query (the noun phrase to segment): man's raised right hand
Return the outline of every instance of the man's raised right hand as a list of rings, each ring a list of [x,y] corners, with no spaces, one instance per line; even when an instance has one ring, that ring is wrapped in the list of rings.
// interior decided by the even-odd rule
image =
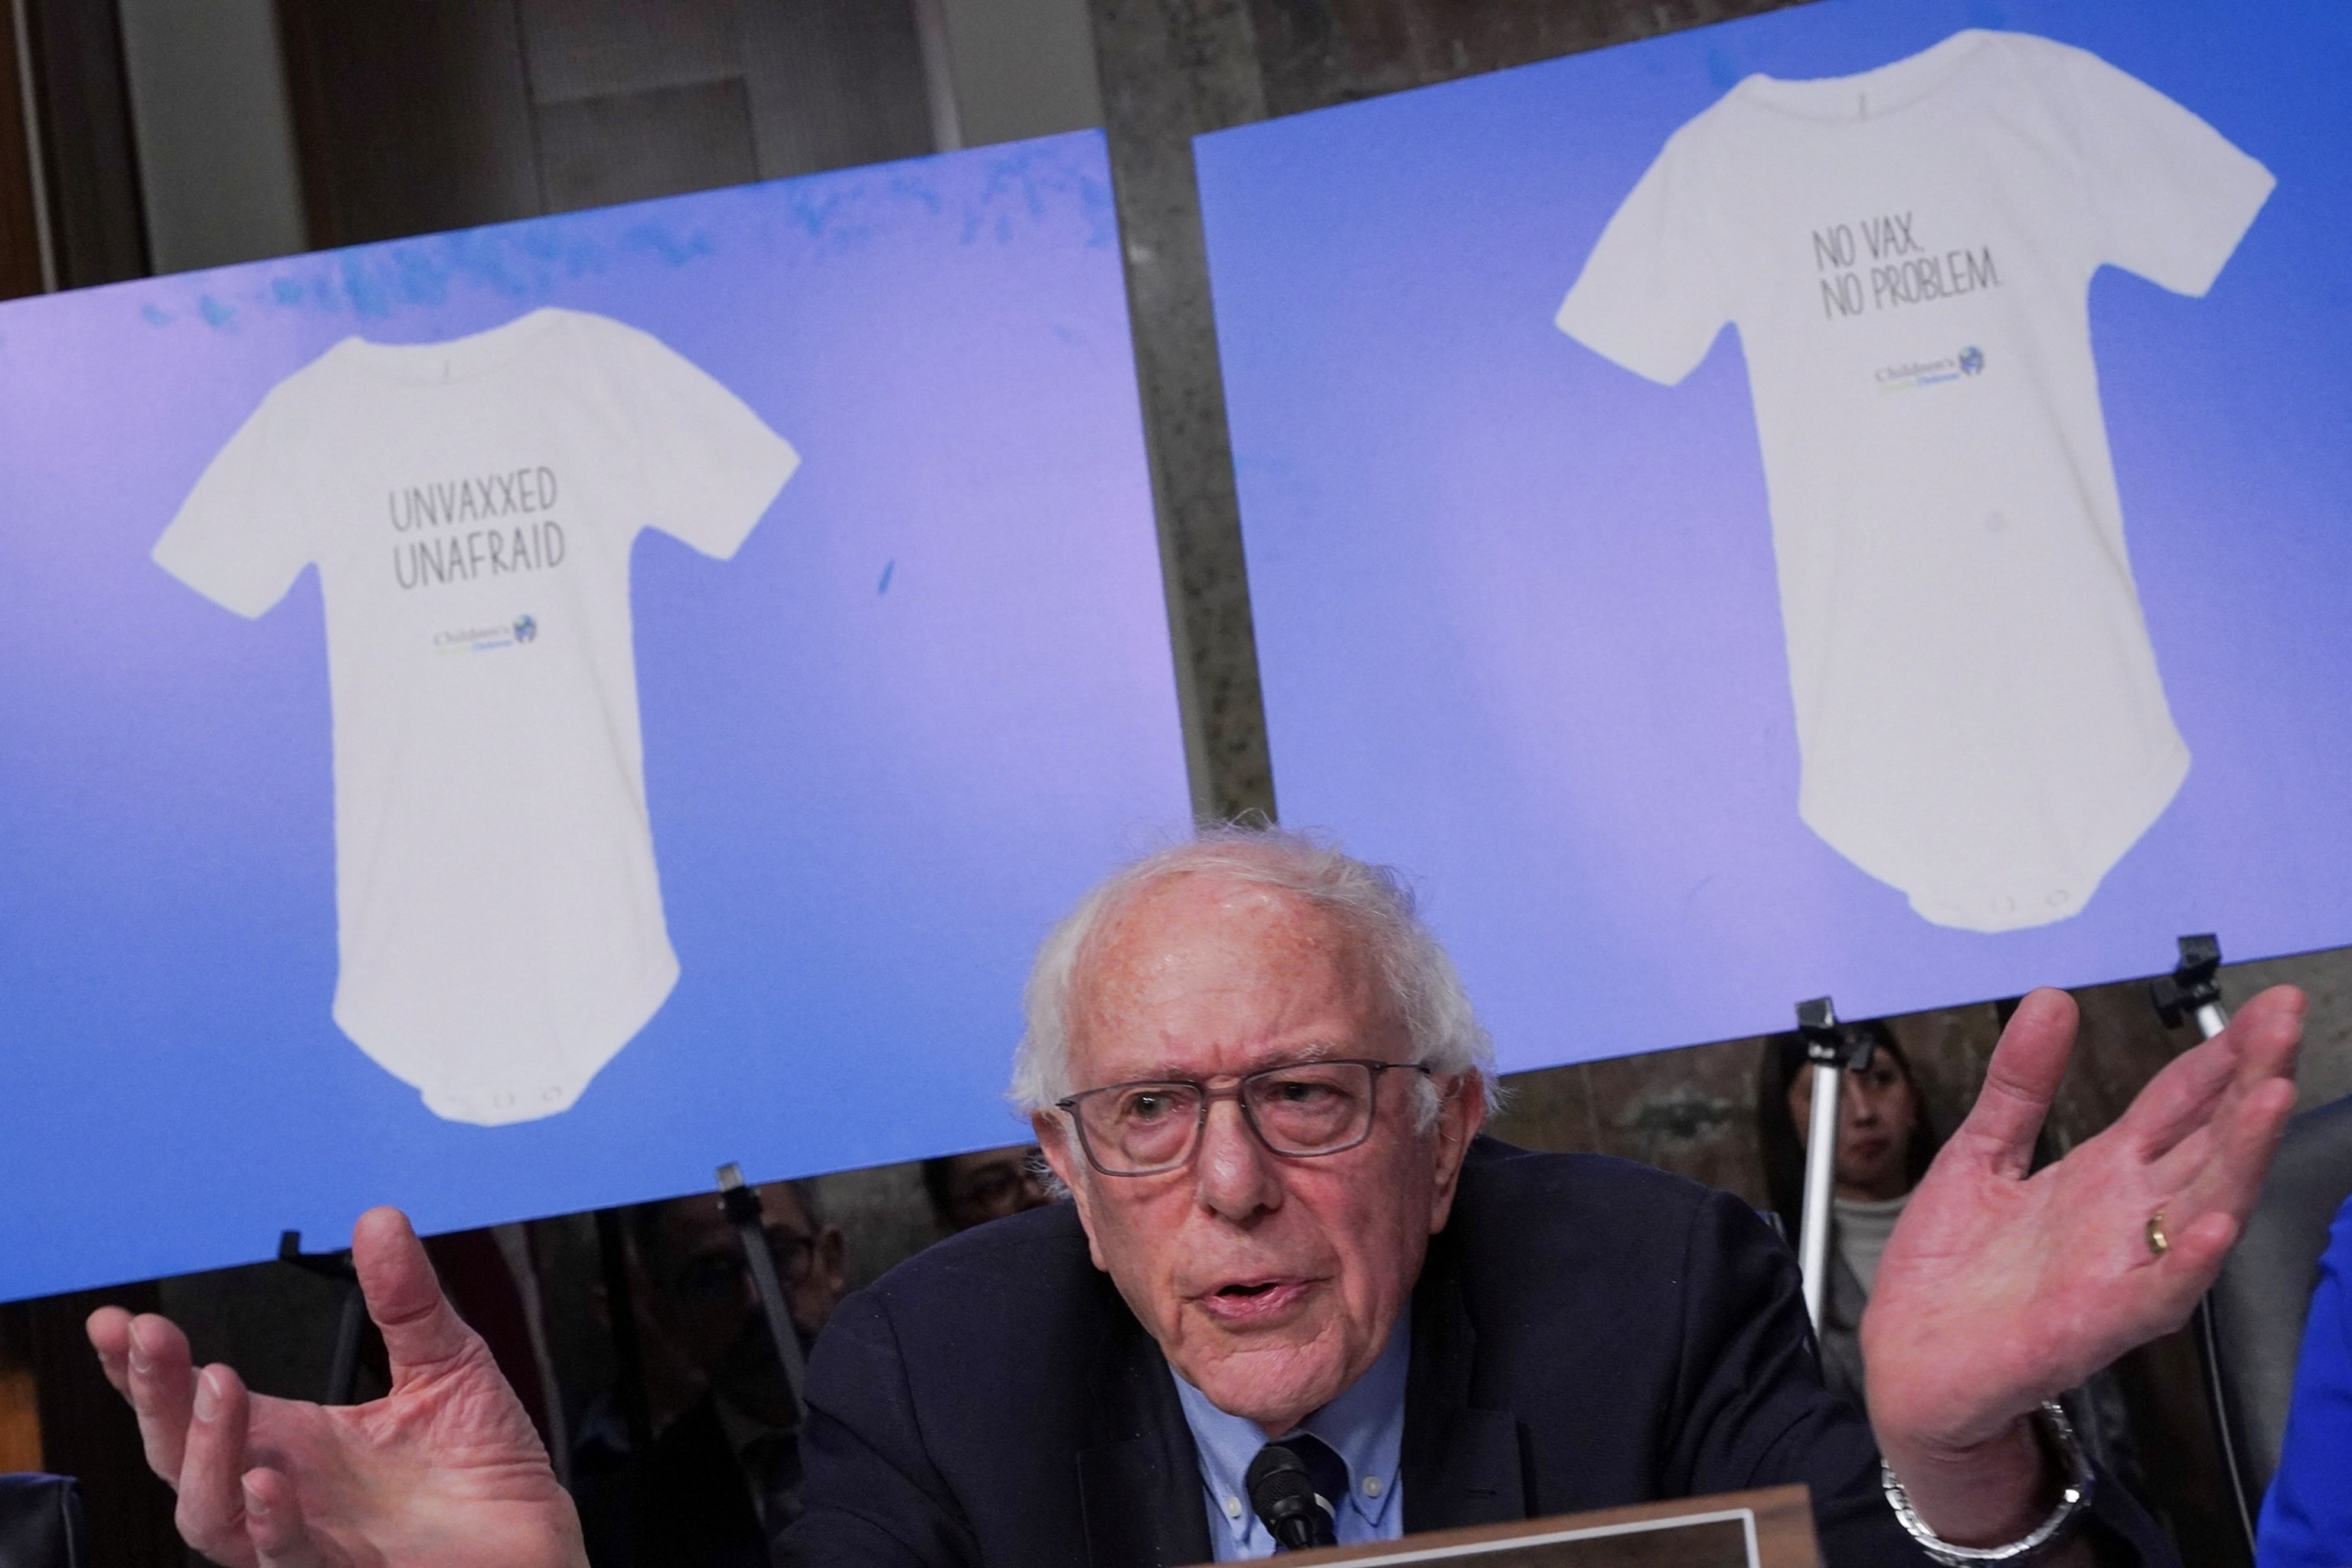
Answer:
[[[166,1319],[105,1307],[87,1325],[109,1379],[134,1405],[151,1468],[178,1493],[176,1524],[191,1547],[229,1568],[388,1568],[413,1563],[445,1568],[581,1568],[586,1563],[577,1516],[530,1420],[482,1341],[448,1306],[421,1244],[398,1211],[380,1207],[362,1216],[353,1231],[353,1257],[369,1311],[384,1336],[393,1382],[389,1395],[365,1405],[333,1407],[250,1394],[226,1365],[194,1369],[185,1336]]]

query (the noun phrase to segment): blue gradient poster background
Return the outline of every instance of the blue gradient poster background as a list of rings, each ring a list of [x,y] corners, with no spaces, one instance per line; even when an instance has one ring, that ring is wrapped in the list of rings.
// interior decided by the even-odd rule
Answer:
[[[1007,1142],[1022,1134],[1001,1102],[1030,949],[1103,867],[1189,810],[1105,151],[1092,133],[0,305],[0,1298],[268,1257],[282,1227],[328,1247],[370,1204],[398,1202],[427,1230],[469,1226],[698,1188],[730,1158],[761,1179]],[[803,466],[732,560],[715,561],[654,530],[637,536],[631,574],[646,790],[669,931],[683,973],[664,1007],[562,1115],[490,1130],[439,1121],[330,1021],[337,963],[328,667],[315,573],[257,621],[225,612],[152,564],[148,552],[205,466],[274,384],[349,334],[385,342],[442,342],[548,305],[601,313],[649,331],[730,388],[800,452]]]
[[[2330,3],[2243,8],[2200,0],[1827,0],[1822,4],[1204,137],[1196,145],[1279,804],[1286,823],[1322,826],[1415,874],[1512,1068],[1784,1029],[1795,1000],[1828,993],[1845,1016],[1874,1016],[2163,971],[2177,934],[2211,930],[2242,960],[2352,941],[2352,13]],[[2180,794],[2074,919],[1996,936],[1936,927],[1809,832],[1798,816],[1798,754],[1756,420],[1736,331],[1679,386],[1649,384],[1556,331],[1552,317],[1612,216],[1673,132],[1751,72],[1794,79],[1844,75],[1900,60],[1968,26],[2023,30],[2086,48],[2192,110],[2275,174],[2277,187],[2206,298],[2183,298],[2110,268],[2092,283],[2092,331],[2133,566],[2172,714],[2194,760]]]

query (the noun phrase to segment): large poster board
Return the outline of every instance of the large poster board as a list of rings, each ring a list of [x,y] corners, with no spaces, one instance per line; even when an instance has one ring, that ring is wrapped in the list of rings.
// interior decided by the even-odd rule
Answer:
[[[1794,999],[1827,993],[1857,1017],[2164,970],[2177,933],[2214,930],[2234,958],[2305,951],[2352,940],[2352,614],[2351,444],[2352,20],[2336,5],[2228,5],[2207,0],[1832,1],[1205,137],[1195,142],[1282,815],[1416,871],[1513,1068],[1786,1028]]]
[[[397,1201],[430,1230],[605,1205],[704,1186],[724,1159],[762,1179],[989,1144],[1015,1135],[1001,1100],[1028,953],[1049,921],[1148,826],[1182,819],[1187,795],[1105,151],[1092,133],[0,305],[0,1068],[10,1107],[0,1151],[0,1298],[267,1257],[285,1226],[330,1247],[369,1204]]]

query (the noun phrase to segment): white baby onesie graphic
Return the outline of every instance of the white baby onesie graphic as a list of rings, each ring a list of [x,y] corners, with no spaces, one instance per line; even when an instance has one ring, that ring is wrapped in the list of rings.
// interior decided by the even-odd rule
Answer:
[[[793,449],[715,380],[646,333],[596,315],[549,309],[453,342],[394,347],[348,338],[276,386],[208,467],[152,552],[158,565],[226,609],[258,617],[313,563],[323,593],[332,710],[340,972],[332,1015],[345,1034],[444,1118],[489,1126],[562,1111],[663,1004],[679,971],[666,929],[643,783],[629,584],[632,540],[653,525],[719,559],[734,553],[797,465]]]
[[[2029,35],[1969,30],[1906,59],[1854,77],[1795,82],[1751,76],[1676,132],[1612,219],[1557,316],[1560,329],[1625,368],[1670,385],[1697,366],[1724,323],[1736,323],[1745,353],[1766,476],[1803,776],[1799,811],[1823,839],[1936,923],[1989,932],[2070,917],[2170,801],[2189,764],[2163,692],[2131,575],[2089,332],[2088,284],[2109,263],[2192,297],[2207,291],[2273,188],[2270,174],[2187,110],[2087,52]]]

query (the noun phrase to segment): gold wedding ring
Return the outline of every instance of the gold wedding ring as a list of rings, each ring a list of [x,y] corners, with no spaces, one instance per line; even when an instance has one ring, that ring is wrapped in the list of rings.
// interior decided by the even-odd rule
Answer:
[[[2165,1227],[2165,1214],[2160,1210],[2147,1219],[2145,1229],[2146,1241],[2152,1255],[2160,1258],[2168,1252],[2169,1245]]]

